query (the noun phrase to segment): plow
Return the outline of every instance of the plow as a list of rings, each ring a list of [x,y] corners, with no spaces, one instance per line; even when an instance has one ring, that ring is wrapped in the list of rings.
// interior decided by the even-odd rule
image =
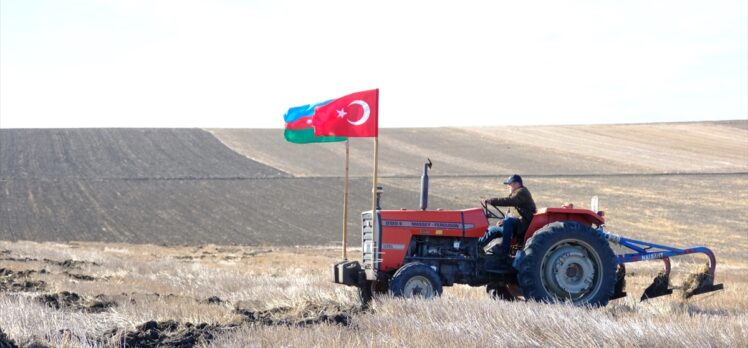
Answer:
[[[458,284],[484,287],[491,297],[509,300],[521,299],[548,302],[569,302],[576,305],[605,306],[612,300],[625,297],[626,265],[635,262],[661,260],[665,266],[639,299],[645,300],[672,294],[674,289],[670,286],[671,258],[692,254],[703,254],[709,261],[702,272],[691,277],[688,286],[682,286],[685,298],[724,289],[723,284],[715,284],[716,258],[709,248],[701,246],[678,248],[628,238],[605,230],[605,212],[597,210],[597,198],[593,197],[589,209],[553,207],[537,209],[524,235],[513,234],[510,255],[495,255],[490,247],[480,248],[478,241],[494,220],[506,218],[500,208],[481,202],[481,207],[458,210],[428,210],[428,173],[432,165],[430,160],[424,164],[421,180],[420,207],[414,210],[405,209],[389,210],[381,209],[378,195],[376,209],[361,213],[361,260],[342,260],[332,265],[332,279],[335,283],[357,287],[365,305],[377,294],[388,294],[398,297],[432,297],[441,295],[443,287]],[[618,246],[624,253],[614,253],[612,245]]]
[[[617,255],[617,262],[621,273],[625,276],[625,264],[639,261],[662,260],[665,269],[657,275],[650,286],[646,288],[640,299],[643,301],[649,299],[672,294],[673,290],[670,286],[670,280],[671,265],[670,258],[684,255],[700,253],[708,257],[707,267],[699,273],[693,275],[688,279],[692,279],[687,286],[682,286],[686,298],[693,296],[723,289],[723,284],[714,284],[716,265],[716,259],[714,253],[708,248],[700,246],[682,249],[631,239],[607,232],[601,227],[598,231],[610,242],[633,251],[622,255]],[[623,297],[625,293],[616,295]]]

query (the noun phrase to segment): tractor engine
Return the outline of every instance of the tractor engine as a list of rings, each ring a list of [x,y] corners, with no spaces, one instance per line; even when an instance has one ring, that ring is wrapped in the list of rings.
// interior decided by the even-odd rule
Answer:
[[[440,210],[382,210],[378,212],[378,227],[375,233],[371,223],[371,212],[362,213],[363,270],[366,274],[366,279],[377,280],[388,277],[405,264],[412,262],[418,262],[428,265],[441,275],[445,284],[460,283],[472,283],[478,269],[477,254],[478,250],[477,241],[484,233],[487,228],[487,222],[481,208],[454,211]]]
[[[437,238],[431,237],[415,236],[412,240],[406,258],[419,258],[434,257],[447,258],[464,259],[474,255],[477,245],[474,241],[466,241],[461,238]]]
[[[430,266],[441,276],[445,285],[451,285],[455,283],[472,283],[472,280],[476,278],[476,273],[480,271],[478,263],[476,261],[477,247],[477,238],[445,237],[414,236],[404,259],[404,263],[415,262],[421,262]]]

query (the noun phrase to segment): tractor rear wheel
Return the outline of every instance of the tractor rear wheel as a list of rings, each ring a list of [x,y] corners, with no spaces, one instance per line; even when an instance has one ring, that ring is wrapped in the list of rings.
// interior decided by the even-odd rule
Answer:
[[[428,265],[418,262],[412,262],[401,267],[394,275],[389,283],[390,292],[393,296],[400,297],[411,298],[415,297],[430,298],[441,295],[442,291],[442,285],[439,275]]]
[[[599,235],[589,226],[573,221],[551,223],[535,233],[525,246],[519,268],[518,280],[525,298],[541,301],[568,301],[580,305],[605,306],[614,294],[616,282],[616,257],[606,239]]]

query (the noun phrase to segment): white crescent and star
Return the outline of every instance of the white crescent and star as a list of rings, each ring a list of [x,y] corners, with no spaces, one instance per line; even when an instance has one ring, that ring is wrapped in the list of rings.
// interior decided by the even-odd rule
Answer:
[[[370,109],[369,104],[362,100],[356,100],[352,102],[347,106],[355,105],[353,104],[361,106],[363,110],[363,114],[360,119],[356,121],[352,121],[348,118],[347,120],[351,125],[358,126],[362,125],[366,123],[370,115]],[[344,110],[343,112],[343,116],[339,115],[342,109],[338,111],[339,117],[343,117],[345,114]]]

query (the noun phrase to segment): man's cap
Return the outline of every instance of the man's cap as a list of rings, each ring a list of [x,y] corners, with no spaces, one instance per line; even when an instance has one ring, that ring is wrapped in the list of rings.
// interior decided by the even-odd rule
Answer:
[[[512,183],[517,182],[521,184],[523,183],[521,176],[514,174],[506,179],[504,182],[505,185],[508,185]]]

